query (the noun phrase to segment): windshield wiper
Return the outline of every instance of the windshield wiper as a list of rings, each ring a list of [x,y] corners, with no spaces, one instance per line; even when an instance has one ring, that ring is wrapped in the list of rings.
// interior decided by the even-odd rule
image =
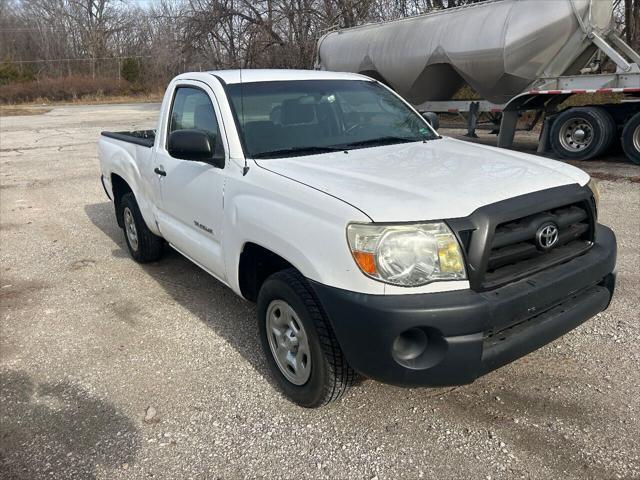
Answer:
[[[251,157],[255,159],[264,158],[274,158],[291,156],[319,154],[340,151],[344,151],[344,148],[340,147],[320,146],[310,146],[308,147],[298,147],[262,152],[256,154]]]
[[[422,141],[427,139],[416,138],[412,138],[391,136],[385,136],[387,137],[382,137],[348,143],[340,146],[344,149],[372,146],[383,145],[388,145],[400,143],[404,143],[417,142]]]

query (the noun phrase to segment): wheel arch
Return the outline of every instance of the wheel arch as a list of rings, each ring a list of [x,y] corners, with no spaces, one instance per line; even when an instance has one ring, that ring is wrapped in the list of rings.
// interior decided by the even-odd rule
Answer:
[[[302,274],[301,270],[294,265],[290,260],[272,250],[252,241],[248,241],[243,244],[237,263],[237,278],[239,290],[242,296],[249,301],[256,302],[260,288],[267,278],[276,272],[289,269],[293,269]]]
[[[133,193],[132,189],[128,182],[121,176],[115,173],[111,173],[110,179],[111,183],[115,212],[117,223],[120,228],[124,228],[124,223],[120,207],[122,198],[126,193]],[[135,192],[134,195],[135,198]]]
[[[115,170],[110,172],[109,179],[113,196],[114,208],[119,227],[123,228],[122,216],[120,212],[121,200],[122,196],[127,193],[132,193],[137,203],[144,221],[147,226],[155,235],[162,236],[157,224],[152,204],[144,195],[145,189],[140,186],[136,182],[131,180],[132,176],[125,174],[119,170]],[[138,173],[136,168],[134,174]]]

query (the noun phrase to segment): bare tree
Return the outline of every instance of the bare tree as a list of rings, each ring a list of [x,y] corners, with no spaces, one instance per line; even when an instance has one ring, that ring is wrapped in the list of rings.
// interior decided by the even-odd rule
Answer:
[[[64,14],[71,19],[75,27],[79,29],[83,46],[91,60],[91,68],[92,76],[95,77],[97,63],[99,58],[105,57],[108,53],[108,42],[115,34],[128,26],[130,19],[119,10],[117,4],[123,3],[112,0],[67,0],[65,5]]]
[[[135,58],[143,75],[141,79],[150,85],[161,85],[178,72],[195,69],[266,67],[307,68],[312,67],[317,40],[329,29],[349,27],[369,22],[379,22],[478,2],[480,0],[158,0],[142,6],[131,0],[0,0],[0,60],[13,62],[37,77],[81,74],[118,76],[122,58]],[[640,0],[614,0],[617,27],[629,43],[637,49],[640,45]]]
[[[640,48],[640,0],[625,0],[625,18],[624,33],[628,44],[637,49]]]

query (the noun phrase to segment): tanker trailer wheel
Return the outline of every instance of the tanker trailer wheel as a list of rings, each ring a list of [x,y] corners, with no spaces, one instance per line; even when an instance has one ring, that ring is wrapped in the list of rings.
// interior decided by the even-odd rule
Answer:
[[[605,108],[601,107],[591,107],[598,113],[605,123],[607,136],[603,145],[601,152],[596,155],[601,155],[607,152],[611,147],[618,134],[618,128],[616,122],[613,117]]]
[[[636,164],[640,165],[640,113],[637,113],[626,123],[623,130],[621,142],[625,153],[629,160]]]
[[[606,111],[592,107],[570,108],[559,114],[555,119],[550,132],[550,144],[555,154],[561,158],[573,160],[586,160],[594,158],[604,152],[610,145],[614,134],[613,125],[604,114],[609,115]]]

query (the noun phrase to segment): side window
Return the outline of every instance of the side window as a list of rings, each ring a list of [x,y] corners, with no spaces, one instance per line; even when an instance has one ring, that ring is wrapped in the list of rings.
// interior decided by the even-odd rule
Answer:
[[[171,111],[169,130],[169,134],[174,131],[185,129],[195,129],[202,130],[208,133],[217,150],[222,151],[221,141],[219,143],[219,131],[218,124],[213,106],[209,97],[205,92],[197,88],[183,87],[179,87],[176,91]]]

